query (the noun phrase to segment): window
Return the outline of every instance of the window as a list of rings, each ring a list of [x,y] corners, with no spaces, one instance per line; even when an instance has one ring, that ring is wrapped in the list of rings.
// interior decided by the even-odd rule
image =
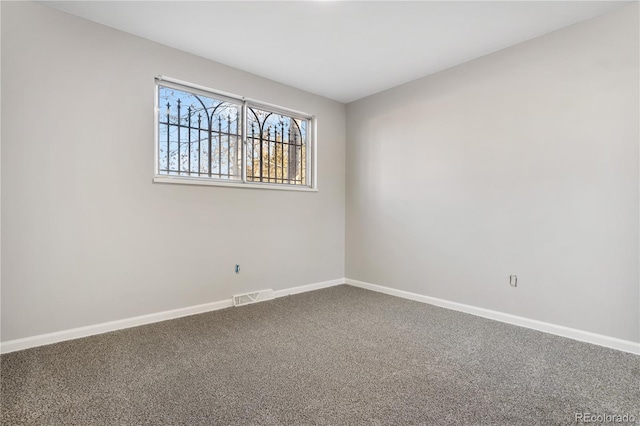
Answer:
[[[215,91],[159,76],[156,80],[156,117],[157,125],[155,182],[162,182],[261,187],[265,188],[309,190],[316,188],[314,163],[315,121],[313,116],[253,100]]]

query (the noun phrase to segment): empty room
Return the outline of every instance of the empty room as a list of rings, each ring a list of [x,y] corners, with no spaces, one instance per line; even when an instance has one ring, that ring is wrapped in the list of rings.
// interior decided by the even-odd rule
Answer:
[[[0,425],[511,425],[640,424],[640,9],[638,1],[226,1],[1,1],[0,324]]]

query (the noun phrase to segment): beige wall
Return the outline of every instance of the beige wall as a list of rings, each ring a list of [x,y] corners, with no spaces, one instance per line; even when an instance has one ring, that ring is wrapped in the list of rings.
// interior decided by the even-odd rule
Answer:
[[[396,88],[347,105],[347,277],[372,283],[638,342],[640,338],[639,253],[639,122],[638,8],[635,4]],[[509,274],[518,274],[519,288],[508,286]]]
[[[265,288],[282,289],[344,277],[345,105],[32,3],[2,3],[2,341],[9,340],[231,298],[232,294]],[[152,184],[154,157],[154,76],[165,75],[314,114],[318,117],[319,193]],[[241,263],[241,275],[234,275],[234,264]]]

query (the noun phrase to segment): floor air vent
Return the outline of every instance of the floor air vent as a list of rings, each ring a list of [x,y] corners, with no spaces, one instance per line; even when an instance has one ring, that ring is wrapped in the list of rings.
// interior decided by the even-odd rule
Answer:
[[[233,296],[233,306],[240,306],[244,305],[272,299],[274,298],[273,291],[272,289],[268,289],[255,292],[248,293],[236,295]]]

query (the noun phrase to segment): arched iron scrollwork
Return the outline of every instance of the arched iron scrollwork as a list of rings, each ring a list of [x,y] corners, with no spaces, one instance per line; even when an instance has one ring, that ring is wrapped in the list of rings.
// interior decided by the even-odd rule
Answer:
[[[243,164],[246,170],[245,182],[256,182],[295,185],[308,185],[307,168],[307,135],[310,119],[298,118],[242,101],[217,99],[214,94],[208,96],[179,89],[174,86],[158,85],[158,98],[160,107],[166,110],[158,112],[158,174],[174,176],[202,177],[229,180],[243,180]],[[242,111],[246,112],[246,151],[242,158]]]
[[[247,180],[254,182],[281,183],[300,185],[306,185],[306,120],[302,120],[277,113],[256,108],[248,107],[249,113],[247,131]]]
[[[204,177],[234,180],[241,180],[241,148],[239,119],[240,115],[239,106],[232,103],[191,93],[168,87],[159,86],[159,99],[166,108],[165,114],[159,117],[159,173],[170,175]],[[185,114],[184,105],[188,105]]]

